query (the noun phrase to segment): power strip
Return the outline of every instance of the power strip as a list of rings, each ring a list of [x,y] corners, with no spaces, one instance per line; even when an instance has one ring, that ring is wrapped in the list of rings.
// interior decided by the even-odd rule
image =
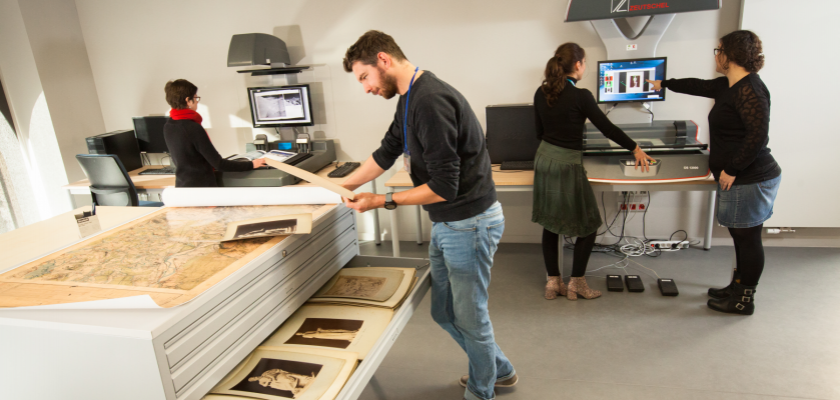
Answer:
[[[651,241],[646,244],[654,249],[662,251],[676,251],[682,249],[686,249],[690,247],[689,241]]]

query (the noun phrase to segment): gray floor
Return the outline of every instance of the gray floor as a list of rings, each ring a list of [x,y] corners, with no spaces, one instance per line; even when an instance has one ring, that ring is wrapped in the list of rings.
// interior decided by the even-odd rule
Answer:
[[[497,390],[498,399],[840,399],[840,291],[835,290],[840,279],[840,249],[788,248],[767,248],[767,264],[756,297],[756,314],[748,317],[718,313],[706,308],[706,288],[725,285],[729,280],[733,247],[718,247],[708,251],[690,249],[664,255],[660,258],[638,257],[632,258],[664,277],[675,279],[681,294],[677,297],[661,297],[654,276],[640,267],[626,273],[641,274],[647,288],[644,293],[606,292],[603,278],[588,277],[590,285],[605,292],[601,299],[570,301],[564,298],[548,301],[542,297],[545,277],[539,244],[502,244],[497,252],[490,291],[490,309],[498,344],[512,361],[521,379],[517,387]],[[428,295],[359,399],[365,400],[404,399],[460,399],[464,391],[456,381],[467,369],[467,357],[448,335],[434,323],[429,314],[430,304]],[[427,247],[404,241],[401,248],[404,257],[426,257]],[[391,255],[390,244],[362,244],[362,255]],[[614,262],[615,258],[602,254],[593,254],[589,270]],[[567,270],[571,264],[571,250],[564,253]],[[604,275],[607,269],[593,274]]]

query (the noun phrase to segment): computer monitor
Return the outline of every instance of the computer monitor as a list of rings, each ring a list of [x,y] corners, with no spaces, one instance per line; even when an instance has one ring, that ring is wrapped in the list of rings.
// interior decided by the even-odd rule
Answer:
[[[275,127],[308,126],[314,125],[312,114],[310,91],[309,84],[275,87],[256,87],[248,88],[248,92],[251,110],[251,114],[254,127]]]
[[[622,60],[598,61],[598,72],[599,76],[597,98],[598,103],[644,102],[665,100],[665,89],[653,90],[651,85],[645,80],[666,80],[666,57],[653,58]]]
[[[164,137],[163,129],[165,124],[171,119],[166,116],[147,116],[143,117],[133,117],[134,129],[140,151],[150,153],[169,153]]]

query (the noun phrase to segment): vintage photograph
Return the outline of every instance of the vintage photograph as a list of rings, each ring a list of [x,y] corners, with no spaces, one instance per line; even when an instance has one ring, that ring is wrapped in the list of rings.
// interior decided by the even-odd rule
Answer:
[[[297,220],[280,220],[249,224],[238,225],[233,239],[245,239],[255,237],[268,236],[287,235],[296,233]]]
[[[306,318],[298,330],[285,344],[311,345],[344,349],[348,348],[359,333],[359,332],[365,321],[357,320],[317,318]]]
[[[312,220],[311,214],[296,214],[274,217],[270,217],[232,222],[228,224],[225,235],[222,239],[222,242],[235,240],[239,240],[263,237],[299,234],[307,234],[311,232]]]
[[[299,398],[315,381],[323,366],[318,364],[266,358],[262,358],[246,377],[229,390],[256,393],[295,399]]]
[[[360,299],[376,301],[384,301],[390,299],[399,287],[405,276],[403,272],[399,270],[383,268],[355,268],[342,270],[327,283],[314,297],[331,298],[343,298]]]
[[[370,298],[375,297],[378,292],[383,288],[388,278],[380,277],[358,276],[340,276],[337,282],[330,290],[325,293],[326,296],[341,297],[347,297]]]

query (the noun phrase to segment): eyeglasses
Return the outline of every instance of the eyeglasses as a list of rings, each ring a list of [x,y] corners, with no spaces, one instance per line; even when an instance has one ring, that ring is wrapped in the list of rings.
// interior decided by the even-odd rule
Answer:
[[[722,53],[723,49],[721,48],[714,48],[714,55],[716,56]]]
[[[196,96],[194,98],[193,96],[193,100],[196,102],[199,102],[201,98],[202,97]]]

